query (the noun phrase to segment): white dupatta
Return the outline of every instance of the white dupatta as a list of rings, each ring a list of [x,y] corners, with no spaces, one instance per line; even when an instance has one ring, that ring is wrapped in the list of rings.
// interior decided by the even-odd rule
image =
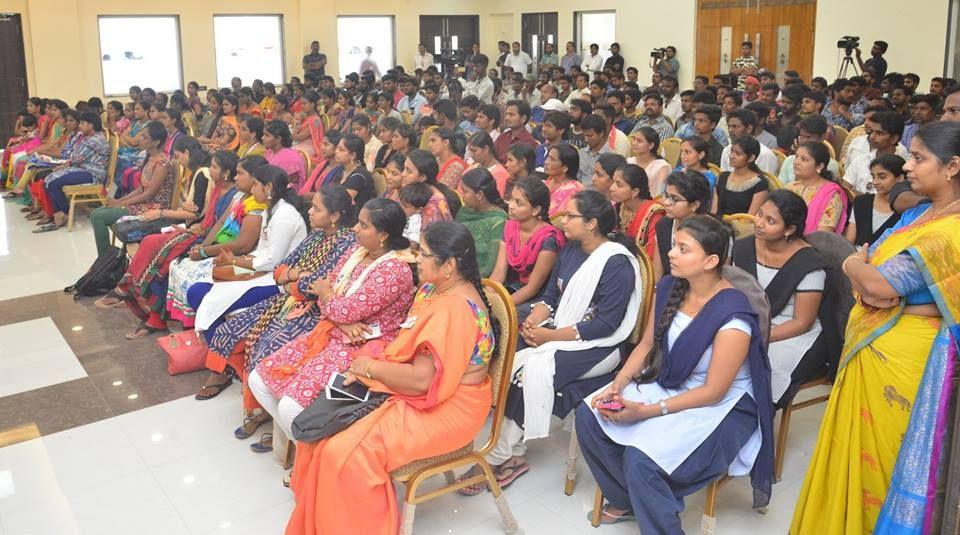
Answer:
[[[589,306],[607,262],[611,257],[622,254],[628,257],[635,274],[635,282],[623,320],[617,329],[607,337],[593,340],[549,342],[537,347],[529,347],[516,354],[512,373],[516,373],[520,368],[524,369],[523,389],[524,395],[524,441],[548,436],[555,395],[554,389],[555,351],[573,351],[617,345],[627,339],[634,329],[639,311],[642,292],[642,283],[637,259],[621,244],[609,241],[600,246],[588,257],[570,279],[562,294],[554,316],[554,323],[558,329],[574,325],[582,320]]]

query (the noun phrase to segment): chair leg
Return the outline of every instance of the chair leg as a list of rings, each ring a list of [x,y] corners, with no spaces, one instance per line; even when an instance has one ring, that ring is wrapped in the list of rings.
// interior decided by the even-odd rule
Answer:
[[[571,496],[575,488],[577,476],[576,467],[577,469],[577,461],[579,454],[579,448],[575,425],[571,430],[571,437],[568,452],[566,478],[564,491],[567,496]]]
[[[595,528],[600,526],[600,519],[603,503],[603,493],[600,487],[597,486],[595,493],[594,505],[591,516],[591,525]]]
[[[793,409],[791,403],[781,410],[781,419],[779,424],[775,446],[775,468],[774,473],[775,481],[779,482],[781,478],[790,421]]]
[[[67,228],[68,232],[72,232],[72,229],[74,224],[74,220],[76,208],[75,209],[76,204],[74,196],[71,196],[69,204],[68,215]]]
[[[512,535],[520,531],[517,522],[506,500],[502,490],[488,462],[481,457],[478,464],[482,469],[487,480],[487,483],[494,498],[495,504],[498,510],[505,534]]]
[[[416,506],[414,503],[405,502],[403,508],[401,515],[401,524],[400,535],[413,535],[414,518]]]
[[[284,459],[282,466],[284,470],[288,470],[292,468],[294,464],[296,451],[295,441],[288,439],[285,450]]]
[[[704,513],[701,522],[701,535],[714,535],[716,524],[716,506],[717,494],[720,484],[719,478],[711,482],[707,488],[704,509]]]

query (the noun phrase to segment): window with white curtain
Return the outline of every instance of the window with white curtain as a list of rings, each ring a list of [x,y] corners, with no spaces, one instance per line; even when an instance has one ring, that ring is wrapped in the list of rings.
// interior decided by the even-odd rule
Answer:
[[[102,74],[104,94],[108,96],[127,95],[130,86],[150,87],[158,91],[171,91],[182,88],[182,74],[180,48],[179,21],[178,16],[99,16],[98,21]]]
[[[217,76],[217,84],[221,87],[229,87],[231,78],[239,76],[245,86],[249,86],[254,79],[260,79],[265,82],[282,83],[284,79],[283,19],[281,15],[214,15],[214,30]]]
[[[378,79],[396,64],[394,29],[394,16],[337,16],[338,58],[339,80],[351,72],[361,73],[368,68],[375,71]],[[366,52],[369,47],[370,53]]]
[[[606,60],[610,55],[609,48],[612,43],[616,42],[616,11],[584,11],[575,13],[575,32],[577,48],[583,56],[589,55],[589,46],[596,43],[599,47],[599,54]]]

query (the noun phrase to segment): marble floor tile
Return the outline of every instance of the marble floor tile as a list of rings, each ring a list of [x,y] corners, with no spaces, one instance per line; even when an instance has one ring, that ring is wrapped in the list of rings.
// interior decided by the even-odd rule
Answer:
[[[86,377],[86,372],[52,320],[48,317],[12,324],[0,326],[0,398],[35,389]]]

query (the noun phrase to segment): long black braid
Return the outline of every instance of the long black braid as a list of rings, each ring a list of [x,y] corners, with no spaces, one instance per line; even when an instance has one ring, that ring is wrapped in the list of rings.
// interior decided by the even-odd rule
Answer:
[[[686,279],[676,278],[664,309],[660,315],[654,330],[654,339],[653,344],[646,358],[646,366],[640,371],[639,382],[648,384],[657,378],[662,367],[663,354],[662,347],[662,341],[687,295],[689,288],[689,283]]]
[[[493,310],[483,288],[476,256],[476,246],[472,235],[466,227],[459,223],[453,222],[436,222],[426,229],[423,234],[422,239],[429,247],[432,253],[440,264],[452,257],[457,263],[458,271],[465,280],[474,286],[488,312],[488,316],[494,336],[494,343],[493,354],[496,355],[501,343],[501,326],[498,319],[493,315]]]

